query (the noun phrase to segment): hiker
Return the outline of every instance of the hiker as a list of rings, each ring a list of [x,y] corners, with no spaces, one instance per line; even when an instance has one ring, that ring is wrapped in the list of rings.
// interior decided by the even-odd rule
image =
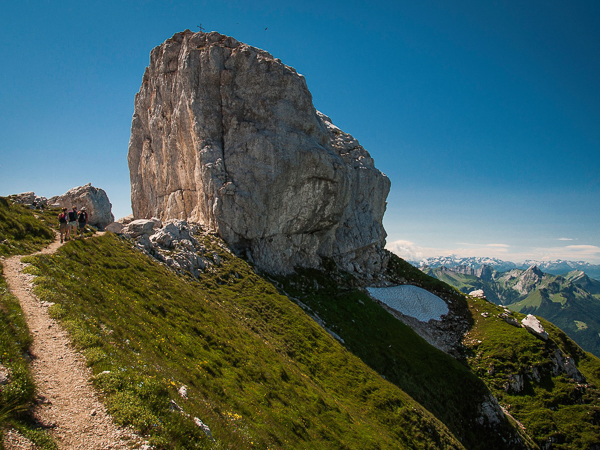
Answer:
[[[58,217],[59,222],[60,236],[60,242],[63,243],[63,237],[68,240],[69,232],[67,208],[63,207],[61,212]]]
[[[85,207],[82,207],[77,216],[78,224],[80,233],[80,237],[83,238],[84,236],[84,230],[88,220],[88,215]]]
[[[69,229],[67,233],[67,241],[72,233],[74,239],[76,237],[77,233],[76,229],[77,223],[77,210],[76,206],[73,206],[71,211],[68,212],[68,223]]]

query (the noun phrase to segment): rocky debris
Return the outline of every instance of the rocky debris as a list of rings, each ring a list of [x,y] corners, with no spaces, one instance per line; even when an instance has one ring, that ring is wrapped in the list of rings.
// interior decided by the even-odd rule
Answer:
[[[385,235],[382,222],[390,180],[376,168],[368,152],[351,136],[334,125],[328,117],[315,111],[304,77],[268,53],[215,32],[205,33],[185,30],[153,49],[135,103],[128,157],[132,189],[132,207],[135,218],[185,219],[217,233],[237,254],[246,255],[260,269],[274,273],[289,273],[297,266],[320,267],[324,258],[332,259],[345,270],[368,277],[383,268]]]
[[[529,314],[521,322],[524,328],[526,328],[529,332],[543,340],[548,340],[549,336],[543,327],[540,321],[533,315]]]
[[[578,369],[574,361],[571,357],[564,354],[559,348],[555,348],[553,354],[551,358],[554,364],[553,369],[553,375],[556,376],[563,374],[567,375],[570,378],[580,383],[585,382],[585,379]]]
[[[196,238],[195,236],[210,237],[211,233],[196,224],[191,224],[183,220],[169,220],[164,224],[158,219],[140,219],[131,222],[122,229],[121,233],[134,241],[136,247],[161,262],[180,273],[188,273],[197,278],[202,273],[209,271],[216,266],[221,265],[221,259],[217,253],[209,249]],[[223,250],[230,251],[223,246]]]
[[[496,426],[502,423],[505,417],[503,412],[496,398],[491,395],[489,395],[487,400],[481,403],[479,407],[480,416],[478,420],[481,425],[489,425]]]
[[[33,191],[23,193],[10,195],[9,197],[14,203],[26,205],[35,208],[43,208],[47,206],[49,201],[46,197],[41,196],[37,196]]]
[[[519,394],[524,390],[525,386],[525,376],[522,374],[508,374],[508,382],[504,385],[504,389],[508,392],[514,394]]]
[[[505,310],[505,311],[499,314],[498,317],[506,322],[511,325],[517,327],[521,327],[521,326],[516,318],[512,317],[512,312],[506,309]]]
[[[85,206],[88,214],[88,223],[102,230],[109,224],[115,221],[112,212],[112,204],[110,203],[105,191],[99,188],[94,187],[89,183],[84,186],[76,187],[71,189],[62,195],[54,197],[48,200],[50,204],[56,205],[70,209],[75,205],[78,210]]]
[[[468,294],[469,296],[478,298],[485,299],[486,298],[485,294],[483,290],[479,289],[480,290],[476,290],[472,291]]]

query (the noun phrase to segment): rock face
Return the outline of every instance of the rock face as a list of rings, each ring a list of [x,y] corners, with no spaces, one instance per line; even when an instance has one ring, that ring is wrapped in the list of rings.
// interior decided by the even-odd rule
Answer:
[[[390,185],[388,178],[376,169],[368,152],[351,136],[343,132],[324,115],[316,111],[304,78],[266,52],[217,33],[193,33],[189,30],[177,34],[153,50],[135,104],[128,158],[132,188],[132,210],[135,218],[185,219],[215,230],[235,252],[249,256],[262,270],[279,273],[290,272],[295,266],[318,267],[324,257],[333,259],[343,268],[360,273],[373,273],[383,265],[385,236],[382,221]]]
[[[57,204],[62,207],[66,207],[70,210],[74,205],[79,209],[85,206],[89,217],[88,222],[89,224],[102,229],[114,221],[114,217],[111,211],[112,206],[104,190],[91,186],[91,182],[84,186],[76,187],[71,189],[63,195],[51,198],[47,201],[51,204]]]

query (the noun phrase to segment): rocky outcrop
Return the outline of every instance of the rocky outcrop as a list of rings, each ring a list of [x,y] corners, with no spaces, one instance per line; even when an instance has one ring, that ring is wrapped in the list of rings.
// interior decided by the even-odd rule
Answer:
[[[263,270],[279,273],[291,272],[295,266],[320,267],[324,258],[332,258],[344,269],[363,274],[375,273],[383,264],[385,236],[382,221],[390,185],[388,178],[376,169],[368,152],[352,137],[335,126],[328,117],[316,111],[304,78],[294,70],[266,52],[217,33],[193,33],[189,30],[178,34],[153,50],[135,104],[128,158],[132,189],[132,207],[135,218],[185,219],[217,232],[237,254],[244,254]]]
[[[157,218],[152,219],[139,219],[131,222],[123,227],[120,233],[132,240],[138,249],[151,256],[177,272],[191,275],[197,278],[200,274],[212,271],[215,266],[221,265],[221,259],[215,251],[209,250],[205,244],[196,238],[207,239],[230,253],[228,249],[225,249],[223,243],[211,233],[203,229],[199,225],[180,220],[169,220],[165,225]]]
[[[89,183],[84,186],[76,187],[71,189],[62,195],[53,197],[47,201],[51,204],[56,205],[70,209],[75,205],[78,210],[85,206],[88,214],[88,223],[102,230],[109,224],[114,222],[114,217],[111,211],[112,206],[105,191],[102,189],[94,187]]]
[[[40,207],[41,208],[45,207],[48,203],[48,199],[45,197],[36,195],[35,192],[29,191],[31,192],[25,192],[23,193],[10,195],[9,198],[15,202],[15,203],[20,204],[27,205],[36,208]]]

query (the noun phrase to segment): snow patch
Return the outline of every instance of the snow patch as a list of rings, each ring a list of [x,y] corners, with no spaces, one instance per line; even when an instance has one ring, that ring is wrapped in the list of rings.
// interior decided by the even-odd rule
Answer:
[[[439,297],[431,293],[424,289],[410,285],[401,285],[392,287],[378,288],[369,287],[367,290],[371,296],[403,314],[409,316],[413,317],[423,322],[428,322],[431,320],[440,320],[442,316],[449,312],[446,302]]]

